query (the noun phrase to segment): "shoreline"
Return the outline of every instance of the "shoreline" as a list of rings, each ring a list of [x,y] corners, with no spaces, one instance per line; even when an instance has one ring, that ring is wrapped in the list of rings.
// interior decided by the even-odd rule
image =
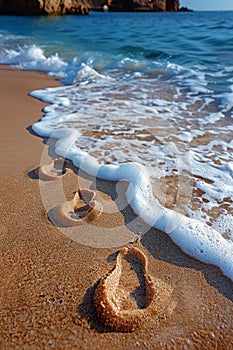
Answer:
[[[60,85],[55,79],[48,77],[43,73],[14,70],[7,66],[0,66],[1,121],[2,148],[1,157],[2,168],[0,205],[1,211],[0,238],[0,247],[2,255],[0,271],[2,284],[0,288],[0,308],[1,312],[0,331],[0,348],[5,349],[81,349],[102,349],[121,348],[162,349],[200,348],[203,343],[207,349],[223,348],[230,349],[233,344],[233,323],[232,319],[233,305],[232,282],[228,279],[215,267],[201,263],[187,256],[164,234],[151,228],[136,245],[144,253],[148,260],[149,273],[172,286],[176,306],[168,321],[159,323],[152,319],[143,327],[132,333],[109,332],[97,319],[92,299],[98,280],[114,266],[112,259],[120,247],[97,248],[83,244],[79,239],[70,238],[48,220],[41,196],[39,180],[35,177],[34,170],[39,166],[45,146],[43,139],[30,133],[30,126],[43,116],[42,109],[45,104],[27,95],[33,90]],[[112,233],[118,225],[122,236],[128,235],[126,241],[134,240],[133,229],[134,214],[127,206],[120,212],[115,200],[120,192],[123,196],[126,184],[122,184],[119,190],[114,182],[99,181],[95,184],[92,178],[83,173],[78,174],[71,165],[70,171],[63,181],[64,192],[68,198],[77,187],[77,183],[88,188],[97,188],[97,199],[104,203],[104,212],[97,224],[91,225],[85,224],[79,227],[78,232],[83,238],[92,233],[97,240],[102,231]],[[130,277],[123,277],[122,282],[130,283]]]

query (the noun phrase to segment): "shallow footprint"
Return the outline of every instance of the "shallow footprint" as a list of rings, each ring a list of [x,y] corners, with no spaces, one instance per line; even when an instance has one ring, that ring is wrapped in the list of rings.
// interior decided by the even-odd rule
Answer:
[[[95,200],[94,201],[95,192],[87,189],[79,189],[75,194],[73,199],[55,207],[52,211],[52,216],[53,216],[52,220],[64,226],[76,226],[84,222],[90,222],[99,217],[103,211],[103,207],[101,203]]]
[[[60,177],[66,174],[67,170],[66,167],[68,163],[68,162],[61,158],[57,159],[55,159],[55,160],[48,164],[42,165],[35,169],[35,171],[40,180],[55,180]]]
[[[175,307],[175,303],[171,295],[173,291],[170,285],[159,279],[152,279],[147,272],[147,259],[143,252],[137,248],[123,248],[118,253],[115,267],[106,275],[102,278],[95,292],[94,301],[98,317],[104,325],[116,331],[127,332],[131,332],[142,326],[152,318],[158,321],[167,318],[171,313]]]

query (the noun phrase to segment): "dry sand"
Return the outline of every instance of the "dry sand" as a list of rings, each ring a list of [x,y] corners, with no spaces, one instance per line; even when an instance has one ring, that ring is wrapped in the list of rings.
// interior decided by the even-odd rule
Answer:
[[[16,71],[2,65],[0,72],[1,129],[0,226],[0,250],[1,254],[0,271],[0,349],[130,349],[233,349],[233,282],[224,277],[217,268],[199,262],[187,256],[164,234],[153,229],[148,230],[140,241],[134,244],[147,256],[149,275],[169,284],[173,290],[171,302],[175,301],[176,306],[168,319],[150,318],[147,324],[130,333],[116,332],[104,327],[97,319],[93,299],[97,283],[101,277],[112,269],[116,251],[134,238],[134,232],[140,231],[143,225],[140,221],[135,224],[133,212],[127,206],[119,212],[119,196],[124,203],[124,191],[126,184],[118,186],[114,183],[92,179],[83,173],[78,176],[72,167],[62,182],[64,192],[69,200],[78,184],[91,188],[97,187],[97,199],[104,204],[104,212],[97,222],[83,224],[76,228],[75,233],[56,227],[48,220],[46,212],[50,203],[42,202],[40,190],[43,185],[35,175],[34,169],[40,164],[42,154],[47,147],[44,140],[30,133],[30,126],[41,117],[44,104],[27,95],[31,90],[58,85],[56,81],[40,73]],[[120,280],[119,295],[124,289],[136,293],[138,271],[135,272],[126,260],[122,266],[122,276]],[[116,241],[119,236],[119,247],[113,246]],[[57,185],[53,184],[52,193],[56,190]],[[103,230],[103,240],[99,239]],[[143,293],[138,286],[138,294]],[[137,308],[136,303],[129,306]]]

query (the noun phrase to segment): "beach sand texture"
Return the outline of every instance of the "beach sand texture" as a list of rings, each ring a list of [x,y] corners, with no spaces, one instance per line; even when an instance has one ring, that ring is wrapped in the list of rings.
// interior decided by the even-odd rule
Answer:
[[[0,225],[0,349],[150,349],[233,349],[233,284],[217,268],[199,262],[185,255],[164,233],[151,229],[132,245],[141,250],[147,259],[148,267],[148,274],[172,291],[171,303],[173,306],[169,317],[150,317],[146,324],[141,324],[131,332],[118,332],[102,324],[97,316],[94,303],[94,296],[100,279],[114,269],[118,250],[135,238],[133,224],[134,214],[128,206],[121,211],[117,210],[116,183],[97,180],[96,200],[105,203],[102,214],[93,224],[83,223],[78,229],[81,236],[96,234],[96,246],[101,229],[110,236],[118,225],[122,237],[126,237],[124,244],[107,248],[90,246],[82,244],[69,233],[65,234],[49,220],[40,193],[40,182],[35,173],[35,169],[40,165],[41,156],[46,146],[46,141],[31,132],[30,126],[43,116],[42,108],[44,104],[28,95],[32,90],[58,85],[58,82],[38,72],[16,71],[6,66],[1,66],[0,73],[1,128]],[[142,298],[144,292],[138,280],[140,272],[135,273],[129,261],[125,260],[121,267],[121,274],[118,287],[119,295],[134,295],[136,302],[127,302],[124,307],[134,310],[144,307],[137,303],[137,293]],[[62,179],[65,193],[68,201],[72,199],[73,193],[79,184],[86,188],[93,189],[93,178],[83,173],[78,175],[71,165],[69,171]],[[127,184],[120,184],[122,197]],[[115,209],[110,213],[105,211],[108,206]]]

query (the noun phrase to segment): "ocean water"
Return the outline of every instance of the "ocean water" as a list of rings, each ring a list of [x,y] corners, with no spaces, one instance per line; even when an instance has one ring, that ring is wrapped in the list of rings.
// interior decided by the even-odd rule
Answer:
[[[58,138],[56,153],[73,160],[74,164],[91,174],[109,180],[128,180],[130,184],[126,193],[127,199],[134,211],[150,225],[163,230],[188,254],[202,261],[219,266],[225,274],[233,280],[233,80],[233,12],[196,12],[192,13],[91,13],[87,16],[47,17],[24,17],[0,16],[0,63],[9,64],[19,69],[44,71],[49,75],[59,78],[64,86],[31,92],[32,96],[48,102],[43,119],[34,123],[33,129],[40,136]]]

